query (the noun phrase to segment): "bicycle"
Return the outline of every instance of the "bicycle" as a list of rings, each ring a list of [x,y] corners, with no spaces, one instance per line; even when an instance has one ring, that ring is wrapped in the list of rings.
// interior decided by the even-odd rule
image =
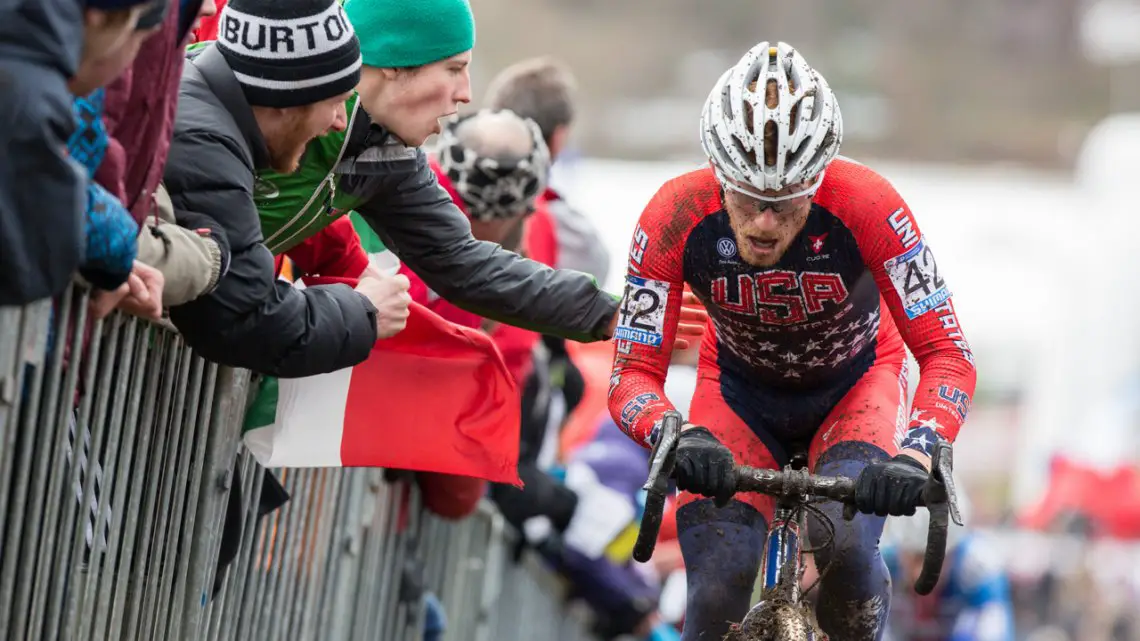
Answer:
[[[844,518],[849,521],[855,517],[855,481],[849,478],[812,475],[806,470],[806,453],[796,452],[782,471],[737,466],[735,470],[735,492],[759,492],[775,497],[777,502],[765,542],[765,553],[760,570],[763,581],[761,597],[740,623],[733,626],[723,641],[826,641],[827,637],[816,625],[814,616],[802,598],[815,584],[800,592],[800,584],[804,569],[801,556],[807,552],[801,547],[800,534],[807,528],[807,514],[812,511],[830,532],[830,539],[821,548],[827,548],[834,536],[834,524],[813,504],[825,501],[844,503]],[[930,512],[930,523],[922,569],[913,589],[920,595],[929,595],[939,580],[945,555],[949,520],[962,525],[952,477],[952,451],[948,443],[940,440],[933,451],[931,481],[924,490],[922,503]],[[651,558],[658,535],[675,460],[675,451],[683,421],[679,412],[669,411],[664,417],[659,438],[652,451],[649,476],[643,488],[647,493],[645,507],[633,554],[634,560],[645,563]],[[827,568],[819,568],[821,578]]]

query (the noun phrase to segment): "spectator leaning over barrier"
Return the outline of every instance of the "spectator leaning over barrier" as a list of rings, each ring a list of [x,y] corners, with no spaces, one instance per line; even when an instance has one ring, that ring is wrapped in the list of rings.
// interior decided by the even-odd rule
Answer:
[[[357,95],[348,100],[349,130],[327,135],[310,145],[299,171],[290,175],[265,171],[259,174],[260,191],[256,198],[267,244],[274,253],[286,253],[330,224],[337,217],[356,209],[389,248],[436,293],[470,312],[493,320],[588,341],[609,338],[616,309],[615,298],[601,291],[590,277],[578,273],[554,271],[472,237],[469,222],[439,185],[419,145],[440,129],[439,119],[456,113],[458,104],[470,101],[468,63],[474,43],[474,22],[466,0],[425,0],[411,4],[398,0],[350,0],[344,6],[362,41],[364,65]],[[220,37],[226,38],[227,24],[222,15]]]
[[[222,276],[213,292],[171,310],[171,318],[190,345],[209,360],[279,376],[307,376],[349,367],[366,359],[377,339],[400,331],[408,315],[405,279],[363,279],[355,290],[340,284],[298,290],[274,277],[273,257],[264,245],[253,195],[259,188],[255,172],[270,169],[285,175],[296,170],[309,142],[324,133],[346,128],[344,104],[360,77],[360,44],[341,7],[333,0],[232,0],[222,12],[222,39],[202,49],[184,69],[172,146],[164,176],[179,224],[192,229],[207,229],[222,247]]]
[[[0,4],[0,139],[5,153],[0,154],[0,306],[16,306],[53,296],[63,291],[84,255],[83,217],[85,180],[82,171],[66,154],[66,142],[75,126],[67,80],[76,73],[82,49],[84,28],[82,4],[76,0],[25,0]]]
[[[91,304],[96,317],[101,317],[117,306],[139,315],[157,318],[161,312],[162,277],[159,273],[136,260],[138,226],[118,198],[96,183],[93,178],[107,151],[108,139],[103,120],[104,85],[114,80],[130,66],[144,41],[158,30],[166,13],[166,0],[89,0],[85,15],[84,50],[78,71],[68,84],[75,96],[73,105],[78,127],[68,142],[68,151],[72,158],[84,166],[88,177],[86,212],[86,254],[79,272],[95,289]]]
[[[215,15],[215,0],[165,0],[169,9],[159,31],[144,42],[133,65],[106,89],[105,120],[110,139],[108,151],[96,174],[96,180],[124,203],[141,229],[138,238],[138,260],[157,269],[164,277],[163,304],[168,307],[190,301],[213,288],[221,272],[221,250],[208,231],[188,229],[176,225],[170,198],[160,184],[172,136],[179,84],[184,62],[186,42],[199,19]]]

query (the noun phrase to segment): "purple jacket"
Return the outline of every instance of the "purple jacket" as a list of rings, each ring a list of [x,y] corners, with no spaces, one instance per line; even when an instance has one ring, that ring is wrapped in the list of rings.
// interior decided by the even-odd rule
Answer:
[[[111,139],[107,153],[95,176],[97,182],[117,197],[140,225],[146,217],[154,213],[154,194],[162,178],[170,146],[188,34],[180,33],[180,15],[192,11],[197,15],[201,0],[182,6],[180,0],[168,0],[172,5],[160,30],[143,44],[133,65],[113,83],[106,88],[105,123]]]

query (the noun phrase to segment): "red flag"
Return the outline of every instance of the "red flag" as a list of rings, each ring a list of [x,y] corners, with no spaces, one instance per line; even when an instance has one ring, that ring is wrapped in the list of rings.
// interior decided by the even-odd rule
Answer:
[[[480,331],[452,324],[425,308],[413,302],[406,328],[394,337],[377,341],[369,358],[353,368],[345,411],[341,456],[344,466],[375,466],[437,472],[477,477],[497,482],[520,484],[518,470],[520,415],[519,392],[493,341]],[[355,285],[350,279],[305,278],[306,285],[341,283]]]

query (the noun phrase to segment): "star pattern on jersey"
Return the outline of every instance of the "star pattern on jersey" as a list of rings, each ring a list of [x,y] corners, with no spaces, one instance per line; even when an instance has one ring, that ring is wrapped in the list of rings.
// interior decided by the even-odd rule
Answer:
[[[814,375],[830,368],[840,368],[876,338],[881,318],[877,309],[869,313],[840,314],[818,330],[801,340],[778,340],[776,332],[802,333],[800,326],[784,328],[773,325],[757,325],[756,319],[734,315],[714,318],[717,335],[724,347],[746,362],[760,369],[775,370],[779,377],[792,380],[799,379],[810,373]]]
[[[931,429],[937,432],[941,431],[944,426],[939,423],[934,417],[927,419],[922,419],[918,421],[918,426]]]

